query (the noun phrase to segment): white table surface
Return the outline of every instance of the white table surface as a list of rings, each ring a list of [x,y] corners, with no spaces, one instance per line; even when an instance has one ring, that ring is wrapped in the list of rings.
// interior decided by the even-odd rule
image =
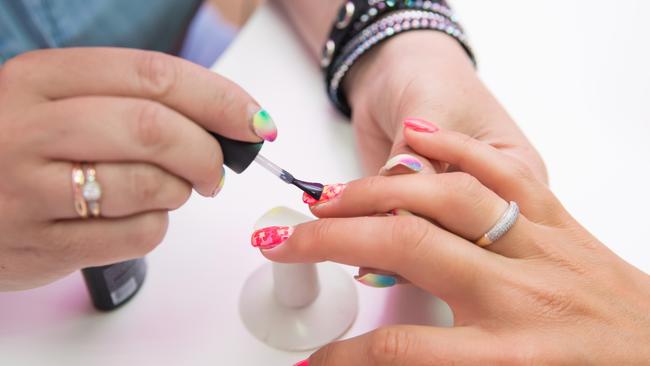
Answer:
[[[648,272],[650,268],[650,254],[647,238],[650,177],[649,157],[650,119],[650,46],[648,42],[650,3],[644,0],[539,2],[455,0],[455,5],[468,28],[479,58],[481,75],[539,149],[548,164],[553,188],[568,208],[589,229],[624,258]],[[168,235],[160,247],[148,257],[150,268],[145,286],[133,301],[115,313],[103,314],[92,310],[81,277],[77,274],[45,287],[25,292],[0,294],[0,365],[212,365],[291,365],[306,355],[281,352],[265,346],[248,334],[239,320],[237,304],[241,286],[249,274],[265,261],[248,243],[252,222],[270,207],[284,205],[307,212],[300,200],[300,193],[280,183],[255,166],[241,176],[229,175],[222,195],[213,200],[194,196],[185,207],[173,213]],[[345,181],[360,176],[349,125],[334,112],[325,98],[320,74],[286,24],[272,9],[265,7],[257,13],[215,69],[246,87],[273,115],[281,130],[278,142],[265,146],[264,154],[301,177],[327,182]],[[346,337],[363,333],[381,324],[417,320],[395,314],[405,305],[403,300],[415,294],[402,290],[385,291],[359,287],[361,313]],[[262,184],[266,193],[262,195],[247,193]]]

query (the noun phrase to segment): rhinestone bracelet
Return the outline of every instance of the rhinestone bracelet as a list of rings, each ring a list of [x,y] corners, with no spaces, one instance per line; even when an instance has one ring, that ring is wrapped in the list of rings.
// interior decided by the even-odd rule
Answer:
[[[344,47],[348,51],[340,54],[333,63],[327,76],[328,95],[337,108],[347,116],[351,116],[351,110],[346,98],[343,94],[340,85],[348,72],[357,60],[369,50],[380,43],[398,34],[413,30],[427,29],[444,32],[456,39],[463,47],[474,62],[473,54],[467,42],[466,36],[460,27],[450,19],[439,14],[426,11],[414,10],[402,10],[391,13],[375,22],[367,28],[368,32],[357,34],[349,43],[358,45],[353,48]]]
[[[345,45],[339,54],[344,55],[350,53],[352,50],[368,40],[379,32],[384,30],[388,27],[391,26],[399,28],[404,19],[402,12],[394,12],[367,27]],[[419,15],[426,28],[426,23],[433,21],[452,23],[448,18],[440,14],[421,11]],[[460,29],[455,23],[453,24]]]
[[[321,65],[326,72],[332,61],[340,54],[339,50],[353,37],[362,29],[374,19],[389,12],[398,10],[409,9],[417,9],[437,12],[455,21],[453,13],[447,5],[445,0],[351,0],[346,2],[341,8],[335,21],[328,40],[323,48],[321,59]]]

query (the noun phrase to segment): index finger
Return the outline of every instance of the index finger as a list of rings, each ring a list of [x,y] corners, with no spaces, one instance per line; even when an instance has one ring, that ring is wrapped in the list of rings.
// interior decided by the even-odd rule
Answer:
[[[21,78],[21,88],[27,87],[36,92],[36,96],[51,100],[90,95],[123,96],[155,100],[183,114],[205,128],[232,139],[257,143],[262,139],[272,142],[277,136],[277,129],[269,114],[245,91],[237,84],[200,66],[176,57],[156,52],[131,49],[111,48],[67,48],[35,51],[20,56],[11,61],[11,67]]]
[[[501,271],[501,258],[495,254],[481,249],[459,237],[437,227],[421,218],[413,216],[400,216],[398,217],[365,217],[322,219],[298,225],[294,228],[286,227],[271,227],[258,230],[252,235],[252,245],[261,248],[264,256],[273,261],[283,263],[311,263],[331,260],[340,263],[363,267],[376,268],[396,273],[415,284],[448,301],[487,284],[476,279],[492,278]]]

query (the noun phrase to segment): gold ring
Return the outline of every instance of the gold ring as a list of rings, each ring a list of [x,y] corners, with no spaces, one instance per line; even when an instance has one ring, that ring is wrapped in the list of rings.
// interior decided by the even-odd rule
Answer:
[[[83,187],[85,183],[85,176],[80,163],[74,163],[72,169],[72,177],[74,200],[74,207],[76,212],[80,217],[84,219],[88,218],[88,209],[86,201],[83,196],[82,191]]]

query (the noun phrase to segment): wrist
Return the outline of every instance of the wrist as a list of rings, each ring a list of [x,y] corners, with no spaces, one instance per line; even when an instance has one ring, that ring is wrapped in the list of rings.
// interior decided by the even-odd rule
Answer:
[[[455,39],[441,32],[426,31],[404,33],[383,43],[359,59],[351,69],[344,81],[342,87],[346,94],[351,107],[361,107],[367,100],[388,102],[389,104],[398,103],[401,95],[407,87],[415,81],[440,76],[457,78],[461,80],[468,78],[476,78],[475,70],[471,61],[462,47]]]

